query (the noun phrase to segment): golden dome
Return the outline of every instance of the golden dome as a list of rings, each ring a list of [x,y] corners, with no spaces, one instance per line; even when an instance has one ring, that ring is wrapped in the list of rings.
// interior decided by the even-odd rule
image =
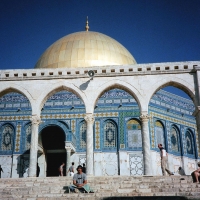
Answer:
[[[136,64],[135,60],[128,50],[115,40],[103,34],[97,32],[85,31],[81,31],[83,32],[78,32],[70,34],[60,39],[51,45],[42,55],[36,64],[34,68],[66,68],[75,67],[79,68],[84,67],[100,66],[111,65],[123,65]]]

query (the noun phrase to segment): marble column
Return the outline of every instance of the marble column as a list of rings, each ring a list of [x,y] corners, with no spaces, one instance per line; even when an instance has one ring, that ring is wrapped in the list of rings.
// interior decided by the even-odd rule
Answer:
[[[66,148],[66,157],[67,155],[66,162],[66,176],[70,176],[69,172],[67,175],[67,173],[68,171],[71,164],[70,160],[71,162],[70,156],[71,158],[71,149],[70,148]]]
[[[93,166],[94,163],[92,162],[94,161],[93,156],[93,131],[94,115],[91,113],[87,113],[89,114],[86,114],[85,118],[84,118],[87,124],[86,142],[86,166],[87,170],[86,171],[87,175],[92,176],[93,176],[94,171]]]
[[[152,175],[151,162],[150,144],[149,131],[149,123],[148,125],[149,118],[148,114],[142,114],[140,117],[142,124],[142,139],[143,155],[143,161],[144,171],[144,175]]]
[[[41,122],[40,117],[36,116],[38,115],[33,115],[31,119],[32,125],[31,143],[30,152],[29,170],[29,177],[36,177],[37,164],[37,160],[38,144],[38,129],[39,125]]]
[[[198,141],[196,141],[197,146],[196,146],[195,150],[197,147],[197,152],[196,152],[199,158],[200,153],[199,149],[200,145],[200,106],[197,106],[196,110],[194,111],[193,116],[195,117],[196,121],[198,136]]]

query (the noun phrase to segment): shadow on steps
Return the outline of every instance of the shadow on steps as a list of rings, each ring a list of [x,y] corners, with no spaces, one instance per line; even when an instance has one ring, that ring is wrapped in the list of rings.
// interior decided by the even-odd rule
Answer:
[[[112,196],[114,197],[104,197],[100,199],[103,200],[188,200],[188,198],[187,197],[175,196],[164,196],[166,197],[162,196],[149,196],[141,197],[143,196],[138,197],[140,196],[134,197],[116,197]],[[193,198],[196,200],[198,199]],[[191,197],[190,200],[192,200]]]

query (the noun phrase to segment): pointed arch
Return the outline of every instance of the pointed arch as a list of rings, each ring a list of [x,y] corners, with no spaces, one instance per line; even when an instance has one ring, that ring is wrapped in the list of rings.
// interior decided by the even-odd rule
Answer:
[[[14,126],[10,123],[5,123],[1,126],[0,131],[0,142],[1,140],[0,146],[0,150],[3,151],[11,151],[9,152],[13,151],[14,147],[15,130]]]
[[[176,153],[180,154],[181,152],[180,136],[180,129],[174,124],[172,124],[170,130],[170,151]]]
[[[141,126],[141,122],[136,118],[131,118],[126,122],[127,138],[127,147],[132,150],[142,150],[142,143]]]
[[[115,149],[117,148],[117,144],[118,138],[117,139],[118,134],[117,130],[117,126],[116,122],[111,119],[106,119],[103,123],[103,149]]]
[[[163,122],[161,120],[157,119],[154,121],[155,138],[155,146],[157,149],[158,144],[162,144],[163,147],[166,147],[165,132],[164,133],[165,127],[165,126]]]
[[[194,135],[193,131],[191,129],[187,128],[185,132],[185,149],[186,147],[185,151],[187,155],[194,156],[196,157],[196,147]]]
[[[64,84],[66,85],[62,84],[58,83],[59,84],[54,84],[56,85],[52,88],[53,87],[46,89],[46,90],[40,97],[38,100],[39,107],[40,111],[43,107],[48,98],[56,93],[61,91],[66,90],[73,93],[74,94],[75,94],[83,101],[84,105],[86,105],[87,99],[86,95],[80,90],[72,84],[68,83]]]
[[[150,101],[154,94],[161,89],[168,86],[173,86],[184,91],[192,100],[195,106],[197,106],[198,105],[196,100],[194,91],[192,90],[194,89],[189,83],[185,82],[182,81],[184,80],[177,78],[176,77],[176,81],[175,81],[164,79],[157,82],[156,85],[152,85],[152,93],[149,99],[149,101]]]
[[[142,95],[139,90],[135,89],[137,88],[128,83],[120,80],[111,80],[113,81],[109,81],[100,86],[99,85],[98,91],[100,91],[96,94],[94,95],[93,93],[93,108],[94,108],[99,98],[106,92],[112,89],[120,89],[125,91],[129,93],[136,101],[141,111],[142,107],[141,105],[144,101],[144,99]]]
[[[8,87],[3,89],[3,90],[0,91],[0,97],[1,97],[9,93],[16,92],[14,93],[18,93],[26,97],[28,100],[31,106],[31,110],[32,110],[33,104],[33,99],[29,92],[25,91],[27,90],[23,88],[17,85],[13,87]]]

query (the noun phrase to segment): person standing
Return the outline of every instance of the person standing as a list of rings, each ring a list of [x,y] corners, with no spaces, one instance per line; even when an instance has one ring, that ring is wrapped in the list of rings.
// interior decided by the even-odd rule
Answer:
[[[86,170],[85,163],[83,163],[82,172],[85,173],[86,173]]]
[[[72,162],[72,164],[69,168],[67,174],[69,171],[71,177],[72,176],[74,175],[74,162]]]
[[[65,165],[64,161],[59,168],[60,176],[63,176],[63,168]]]
[[[0,179],[1,177],[1,172],[3,172],[3,170],[0,164]]]
[[[167,164],[167,160],[168,162],[167,156],[168,156],[166,151],[163,147],[162,144],[158,144],[158,148],[160,149],[161,163],[161,168],[163,177],[164,176],[166,176],[166,172],[170,175],[174,175],[169,169],[168,170],[166,166]]]
[[[37,162],[37,177],[39,177],[40,172],[40,168]]]

